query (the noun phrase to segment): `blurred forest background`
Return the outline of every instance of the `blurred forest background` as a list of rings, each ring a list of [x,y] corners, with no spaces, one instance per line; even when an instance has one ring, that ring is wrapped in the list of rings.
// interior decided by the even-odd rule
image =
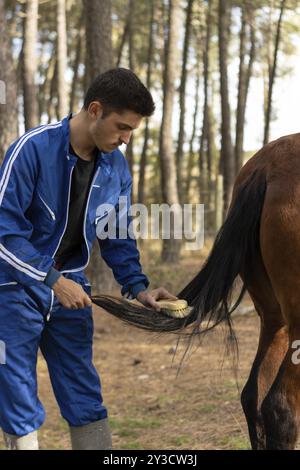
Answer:
[[[261,145],[269,140],[272,123],[276,118],[274,91],[277,82],[290,73],[289,65],[291,56],[296,62],[298,52],[294,38],[300,35],[299,0],[95,0],[0,0],[0,79],[6,90],[6,103],[0,103],[0,160],[11,142],[26,130],[39,124],[59,120],[71,112],[76,113],[81,108],[85,91],[94,76],[112,67],[120,66],[132,69],[143,81],[153,94],[157,107],[156,112],[136,133],[125,151],[133,176],[133,201],[148,205],[152,203],[205,203],[205,232],[207,239],[214,237],[226,214],[234,180],[243,163],[257,148],[244,152],[244,138],[251,80],[260,79],[263,84],[263,96],[256,96],[263,103],[262,140]],[[155,250],[155,262],[178,263],[180,256],[186,256],[179,240],[165,240],[161,242],[144,242],[143,258],[152,260]],[[106,272],[104,284],[104,267],[99,268],[99,257],[94,255],[89,269],[93,284],[105,289],[112,288],[110,273]]]

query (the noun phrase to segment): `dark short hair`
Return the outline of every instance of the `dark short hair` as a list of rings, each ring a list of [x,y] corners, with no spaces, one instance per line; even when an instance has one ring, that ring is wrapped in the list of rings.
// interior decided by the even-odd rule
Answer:
[[[84,99],[84,109],[88,109],[90,103],[94,101],[100,101],[104,108],[104,117],[113,111],[122,112],[128,110],[133,111],[145,117],[151,116],[156,108],[151,94],[136,75],[130,70],[123,68],[114,68],[103,73],[96,77],[88,89]]]

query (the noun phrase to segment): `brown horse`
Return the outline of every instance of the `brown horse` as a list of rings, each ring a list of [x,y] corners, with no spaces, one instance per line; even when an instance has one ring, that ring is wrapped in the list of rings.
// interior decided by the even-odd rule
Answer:
[[[241,399],[248,425],[252,449],[293,449],[296,444],[300,421],[300,367],[294,359],[296,341],[300,339],[300,133],[283,137],[266,145],[247,162],[240,172],[235,183],[232,200],[227,217],[217,236],[211,252],[204,266],[195,278],[179,293],[178,297],[186,299],[193,308],[186,319],[173,319],[142,307],[106,296],[96,296],[92,300],[119,318],[141,328],[159,332],[182,331],[188,325],[195,326],[189,335],[193,336],[203,332],[201,325],[209,319],[210,328],[223,321],[227,322],[233,336],[230,315],[240,302],[245,290],[249,292],[261,321],[261,327],[258,350],[247,382],[243,390]],[[240,275],[244,284],[242,292],[234,306],[230,308],[230,301],[235,280]]]

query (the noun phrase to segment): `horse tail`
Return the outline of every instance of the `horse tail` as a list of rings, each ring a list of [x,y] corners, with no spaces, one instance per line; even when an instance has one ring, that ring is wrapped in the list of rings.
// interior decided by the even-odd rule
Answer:
[[[181,332],[187,326],[193,324],[195,329],[190,333],[185,333],[189,336],[212,329],[218,324],[225,321],[232,332],[230,316],[240,303],[247,287],[247,273],[259,249],[259,235],[260,221],[266,189],[266,178],[264,172],[256,170],[242,183],[236,186],[233,199],[226,220],[217,235],[210,254],[201,270],[192,281],[177,294],[178,298],[186,299],[192,308],[191,312],[184,318],[172,318],[155,311],[130,302],[103,295],[92,298],[95,303],[120,319],[139,328],[157,332]],[[235,280],[240,273],[243,277],[244,284],[241,292],[233,307],[230,307]],[[203,321],[207,322],[205,328],[201,330]]]
[[[195,324],[193,334],[201,331],[202,323],[207,322],[204,331],[210,330],[220,323],[226,322],[230,332],[231,339],[236,339],[231,324],[231,315],[241,302],[246,291],[249,273],[255,269],[255,261],[260,250],[259,236],[260,232],[260,223],[267,185],[265,172],[261,170],[255,170],[240,184],[236,185],[232,202],[225,220],[217,235],[210,254],[201,270],[191,282],[179,293],[178,297],[186,299],[193,308],[191,314],[192,318],[188,319],[189,324],[193,320]],[[232,295],[238,275],[242,276],[243,280],[242,289],[235,303],[231,306]]]

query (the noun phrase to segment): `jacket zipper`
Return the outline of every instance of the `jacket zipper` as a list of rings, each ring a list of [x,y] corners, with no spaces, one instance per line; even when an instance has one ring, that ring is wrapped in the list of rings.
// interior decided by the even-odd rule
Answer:
[[[77,272],[82,270],[86,268],[88,265],[90,257],[90,253],[88,244],[86,236],[86,222],[88,209],[90,197],[94,184],[93,184],[97,177],[100,170],[100,168],[98,168],[93,178],[90,188],[86,206],[85,210],[84,219],[83,234],[85,242],[87,249],[88,257],[87,261],[85,265],[79,268],[74,269],[65,271],[66,272]]]
[[[67,207],[67,212],[65,226],[63,230],[63,232],[61,236],[58,244],[54,252],[52,257],[54,258],[55,255],[59,247],[61,241],[63,237],[66,230],[67,224],[68,223],[69,209],[70,195],[71,191],[72,175],[74,169],[74,165],[71,169],[70,173],[69,182],[68,198]],[[51,302],[49,310],[46,316],[46,321],[49,322],[51,317],[51,313],[53,308],[54,298],[54,292],[51,288]]]
[[[62,239],[66,230],[67,224],[68,223],[69,209],[70,195],[71,191],[72,175],[74,168],[74,166],[73,166],[70,173],[69,182],[68,200],[67,205],[67,212],[65,226],[63,230],[63,232],[60,238],[57,246],[52,256],[54,258],[55,255],[60,245]]]
[[[38,195],[43,203],[50,214],[53,220],[55,221],[56,219],[56,217],[54,213],[46,203],[39,193],[38,194]]]
[[[100,168],[98,168],[95,174],[91,185],[85,210],[84,219],[83,233],[87,249],[88,257],[86,264],[79,270],[84,269],[88,266],[88,265],[90,257],[90,253],[88,244],[86,236],[86,222],[88,210],[89,203],[90,197],[93,187],[95,181],[99,172]]]

